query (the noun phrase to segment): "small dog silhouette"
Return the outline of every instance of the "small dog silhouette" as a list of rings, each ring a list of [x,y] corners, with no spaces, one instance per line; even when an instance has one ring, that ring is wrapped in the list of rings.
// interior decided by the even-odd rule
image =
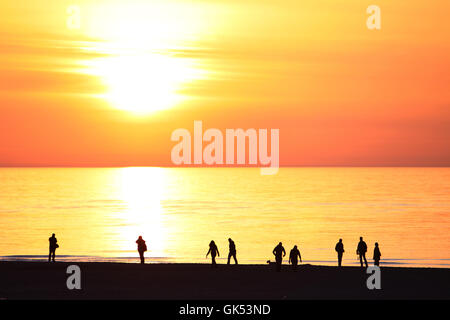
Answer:
[[[276,267],[276,263],[274,262],[269,261],[271,260],[267,260],[266,262],[270,268],[275,268]]]

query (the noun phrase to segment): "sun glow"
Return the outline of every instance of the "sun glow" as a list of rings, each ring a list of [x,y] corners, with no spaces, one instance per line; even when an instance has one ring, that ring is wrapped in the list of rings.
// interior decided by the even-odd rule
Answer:
[[[184,85],[189,82],[200,77],[200,73],[190,62],[185,59],[175,58],[160,54],[147,53],[149,54],[123,54],[111,57],[98,59],[91,61],[91,74],[97,75],[101,78],[101,82],[106,86],[107,92],[101,95],[105,99],[118,109],[129,111],[138,114],[145,114],[173,107],[186,98],[180,92]]]
[[[140,115],[170,108],[175,106],[189,97],[184,93],[188,85],[194,81],[206,78],[206,71],[199,67],[198,60],[191,57],[184,57],[179,54],[193,42],[205,29],[201,27],[199,13],[184,5],[155,1],[151,3],[136,1],[125,5],[116,3],[108,6],[98,5],[89,9],[90,15],[86,18],[88,22],[85,31],[90,37],[101,40],[94,43],[92,47],[88,47],[84,49],[101,55],[103,57],[82,61],[84,72],[98,77],[106,92],[97,95],[109,102],[113,107]]]

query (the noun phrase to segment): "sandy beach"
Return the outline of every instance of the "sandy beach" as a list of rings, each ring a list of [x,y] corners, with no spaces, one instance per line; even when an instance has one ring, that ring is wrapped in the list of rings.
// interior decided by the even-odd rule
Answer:
[[[450,299],[450,269],[426,268],[401,268],[381,267],[381,290],[368,290],[366,284],[367,274],[359,267],[344,267],[340,269],[336,267],[304,265],[300,266],[297,272],[293,272],[289,266],[283,266],[282,273],[276,273],[270,265],[220,265],[216,270],[205,264],[148,264],[144,265],[120,263],[75,263],[81,268],[81,290],[68,290],[66,286],[67,277],[66,270],[70,263],[20,262],[0,262],[0,298],[9,300],[20,299],[176,299],[289,299]]]

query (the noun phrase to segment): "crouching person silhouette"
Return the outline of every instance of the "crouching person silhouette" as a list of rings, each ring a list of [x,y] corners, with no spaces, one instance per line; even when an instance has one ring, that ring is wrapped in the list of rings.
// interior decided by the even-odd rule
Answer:
[[[298,259],[302,262],[300,251],[298,249],[296,244],[293,249],[290,251],[289,262],[290,263],[292,264],[293,270],[293,271],[297,271],[298,261]]]

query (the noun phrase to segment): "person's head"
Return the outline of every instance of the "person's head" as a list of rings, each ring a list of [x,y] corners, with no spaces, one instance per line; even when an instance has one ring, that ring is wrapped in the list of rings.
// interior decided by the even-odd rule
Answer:
[[[339,239],[339,242],[342,242],[342,239]]]
[[[142,236],[139,236],[138,239],[141,240],[142,240]]]
[[[297,249],[297,245],[294,245],[294,249]]]
[[[360,241],[364,240],[363,239],[363,237],[360,237]]]
[[[216,245],[215,244],[215,243],[212,239],[209,245],[212,246]]]
[[[279,242],[279,246],[282,246],[282,242]]]
[[[230,238],[227,239],[229,240],[227,241],[232,242],[232,239]]]
[[[376,242],[375,241],[375,246],[378,247],[378,243]]]
[[[53,239],[55,237],[55,233],[53,233],[52,235]]]

